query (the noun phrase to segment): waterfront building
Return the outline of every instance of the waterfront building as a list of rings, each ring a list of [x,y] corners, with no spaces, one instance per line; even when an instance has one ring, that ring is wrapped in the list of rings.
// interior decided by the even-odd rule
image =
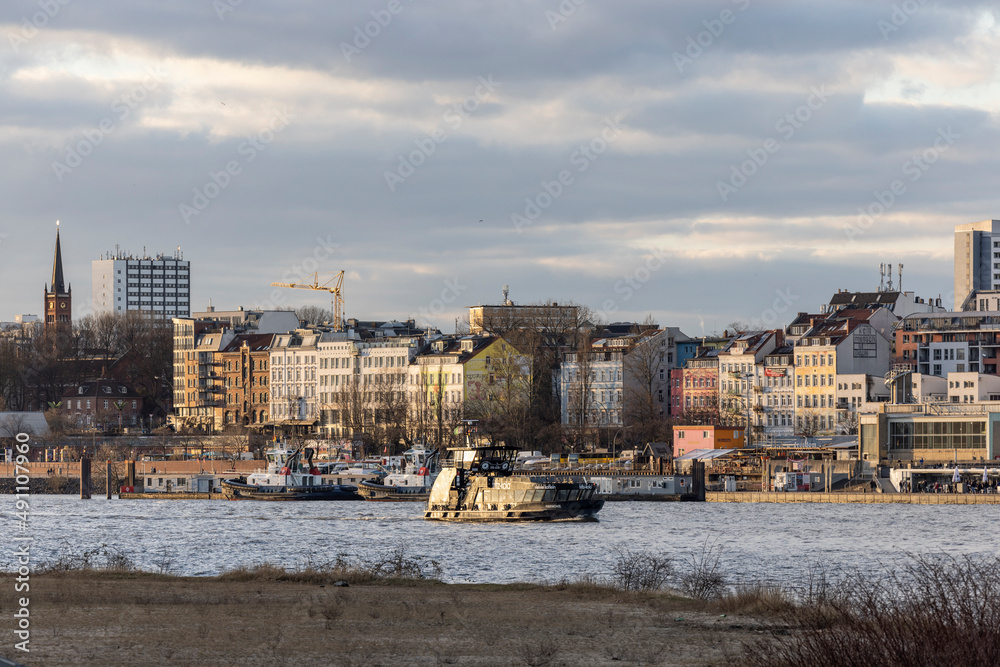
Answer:
[[[416,356],[408,369],[407,392],[410,425],[415,436],[430,442],[457,444],[454,431],[463,419],[501,419],[522,410],[527,411],[531,382],[531,360],[500,337],[480,334],[465,336],[446,336],[433,341]]]
[[[740,449],[746,447],[744,429],[727,426],[703,425],[674,425],[673,430],[673,453],[674,459],[698,450],[713,449]]]
[[[171,256],[158,255],[137,257],[119,252],[106,254],[103,258],[92,262],[92,302],[95,313],[121,313],[134,310],[150,311],[166,318],[188,317],[190,313],[190,262],[183,259],[179,249]]]
[[[956,226],[954,236],[954,310],[960,310],[971,292],[982,290],[993,290],[1000,289],[1000,220],[985,220]]]
[[[860,415],[860,442],[862,459],[874,462],[948,466],[977,464],[1000,457],[1000,402],[992,401],[975,404],[883,404],[877,413]]]

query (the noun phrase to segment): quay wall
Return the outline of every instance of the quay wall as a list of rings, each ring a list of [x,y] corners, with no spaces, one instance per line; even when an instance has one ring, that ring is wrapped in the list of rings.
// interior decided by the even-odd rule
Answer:
[[[835,492],[829,493],[811,492],[706,492],[706,502],[785,503],[850,503],[873,504],[926,504],[930,505],[949,504],[1000,504],[1000,494],[898,493],[894,494],[874,493]]]

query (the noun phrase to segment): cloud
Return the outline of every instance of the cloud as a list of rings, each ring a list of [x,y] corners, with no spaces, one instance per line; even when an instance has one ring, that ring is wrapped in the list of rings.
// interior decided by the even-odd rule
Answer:
[[[14,50],[10,41],[38,5],[17,2],[0,9],[0,97],[0,194],[5,200],[0,261],[6,319],[41,308],[38,292],[49,272],[54,219],[62,219],[66,273],[80,292],[89,292],[90,261],[117,246],[137,252],[171,252],[179,244],[193,264],[193,308],[266,302],[270,282],[304,266],[321,238],[338,246],[315,270],[345,271],[349,315],[399,317],[424,311],[447,329],[465,306],[496,299],[504,283],[517,301],[570,300],[595,307],[616,299],[615,319],[655,314],[662,323],[692,329],[756,316],[787,285],[799,287],[811,309],[837,288],[872,288],[880,261],[905,262],[908,284],[925,296],[950,291],[952,226],[997,216],[998,83],[995,55],[1000,37],[992,5],[978,2],[927,2],[894,24],[894,2],[683,2],[585,3],[552,25],[552,2],[423,3],[404,0],[387,21],[385,3],[236,3],[219,18],[211,3],[186,1],[150,6],[111,0],[100,5],[69,3]],[[566,171],[573,180],[520,233],[511,221]],[[850,243],[845,232],[896,179],[907,188]],[[178,212],[235,160],[238,171],[188,223]],[[906,170],[949,128],[960,137],[914,178]],[[626,301],[616,286],[646,266],[653,252],[667,258]],[[444,309],[427,309],[456,276],[468,287]],[[731,197],[720,198],[718,183],[729,183],[735,170],[754,171]],[[89,153],[67,174],[53,167],[90,140]],[[673,54],[686,52],[692,39],[708,45],[680,71]],[[324,296],[288,289],[288,303],[322,303]],[[828,99],[797,121],[817,87],[829,91]],[[398,173],[403,160],[413,172],[390,190],[385,174]],[[778,143],[762,164],[744,167],[771,139]],[[599,143],[609,118],[621,128],[612,142]],[[291,114],[288,124],[267,134],[278,111]],[[96,142],[94,131],[109,118],[114,125]],[[165,74],[155,86],[142,88],[151,71]],[[249,159],[248,142],[267,138]],[[723,10],[735,17],[717,33]],[[363,49],[354,44],[359,30],[369,38]],[[880,20],[899,28],[884,35]],[[484,93],[483,78],[499,83]],[[344,43],[360,51],[345,58]]]

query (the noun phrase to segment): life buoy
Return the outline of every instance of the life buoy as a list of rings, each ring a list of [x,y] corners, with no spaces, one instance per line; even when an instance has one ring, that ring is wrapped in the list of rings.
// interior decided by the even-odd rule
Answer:
[[[429,472],[427,467],[421,467],[418,472],[418,475],[423,476],[428,476]]]
[[[282,475],[289,475],[290,473],[290,468],[286,466],[286,467],[281,468],[280,473]]]

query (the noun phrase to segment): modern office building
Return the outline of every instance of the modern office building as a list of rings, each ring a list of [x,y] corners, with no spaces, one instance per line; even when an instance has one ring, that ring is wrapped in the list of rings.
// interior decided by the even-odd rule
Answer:
[[[179,248],[171,258],[163,255],[137,257],[119,252],[106,254],[101,260],[92,261],[92,287],[93,307],[95,313],[109,312],[122,313],[135,310],[150,311],[161,314],[164,318],[185,317],[190,316],[190,262],[184,260]]]
[[[963,303],[972,291],[1000,289],[1000,220],[988,220],[955,226],[954,265],[954,310],[961,310]]]

